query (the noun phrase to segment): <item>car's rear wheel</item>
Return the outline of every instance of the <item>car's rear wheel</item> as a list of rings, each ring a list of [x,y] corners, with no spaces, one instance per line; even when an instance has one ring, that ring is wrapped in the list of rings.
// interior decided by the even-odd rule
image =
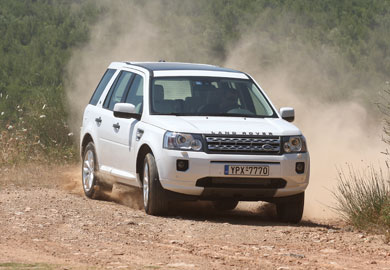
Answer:
[[[214,208],[219,211],[224,211],[233,210],[238,205],[239,201],[235,200],[217,200],[212,202]]]
[[[154,156],[149,152],[145,157],[144,161],[143,174],[143,194],[144,208],[146,213],[152,215],[163,215],[167,213],[168,207],[168,202],[164,195],[164,190],[160,182],[156,164]]]
[[[277,214],[280,221],[290,223],[298,223],[301,221],[304,209],[304,192],[301,193],[293,196],[291,196],[290,200],[282,202],[283,203],[277,203],[276,206]]]
[[[89,142],[85,148],[83,155],[82,170],[82,184],[85,195],[89,198],[96,199],[105,199],[104,191],[109,191],[109,187],[103,187],[99,182],[97,175],[98,168],[97,157],[95,147],[93,142]]]

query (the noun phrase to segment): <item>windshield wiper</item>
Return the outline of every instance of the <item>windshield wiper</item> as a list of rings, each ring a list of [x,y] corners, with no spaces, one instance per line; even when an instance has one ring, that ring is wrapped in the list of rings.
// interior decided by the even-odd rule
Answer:
[[[161,113],[157,112],[153,114],[160,115],[167,115],[182,116],[196,116],[196,115],[185,113],[177,113],[173,112],[169,113]]]
[[[197,114],[200,116],[218,116],[235,117],[247,117],[258,118],[262,118],[266,117],[266,116],[250,114],[246,114],[230,113],[205,113],[203,114]]]

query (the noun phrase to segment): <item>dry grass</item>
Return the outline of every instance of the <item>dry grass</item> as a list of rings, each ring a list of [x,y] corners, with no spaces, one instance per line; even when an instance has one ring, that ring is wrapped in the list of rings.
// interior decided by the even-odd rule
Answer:
[[[28,137],[27,130],[25,129],[17,129],[13,125],[8,125],[6,130],[3,130],[0,134],[0,162],[3,166],[13,164],[20,162],[33,161],[41,161],[44,159],[43,155],[42,147],[38,141],[31,143]]]
[[[386,238],[390,243],[390,190],[389,171],[385,172],[380,169],[376,169],[371,165],[364,171],[360,171],[350,167],[347,173],[340,171],[338,177],[338,184],[337,189],[334,193],[337,203],[336,210],[343,216],[346,221],[356,227],[356,228],[385,234]]]
[[[9,99],[0,98],[0,108],[2,107],[6,109],[0,112],[0,167],[17,164],[44,162],[52,161],[54,159],[61,162],[73,162],[78,160],[78,153],[76,140],[73,133],[69,132],[69,128],[64,119],[65,116],[60,114],[55,106],[50,107],[40,102],[33,102],[27,107],[12,104]]]

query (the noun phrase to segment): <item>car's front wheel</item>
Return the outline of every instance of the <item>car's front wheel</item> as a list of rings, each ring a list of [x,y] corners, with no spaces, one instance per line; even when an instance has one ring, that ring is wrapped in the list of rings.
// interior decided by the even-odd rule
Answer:
[[[149,152],[145,157],[144,161],[143,174],[143,194],[144,208],[146,213],[152,215],[163,215],[167,213],[168,207],[168,203],[164,195],[164,190],[160,182],[156,164],[154,156]]]
[[[291,196],[290,200],[282,202],[283,203],[277,203],[276,206],[277,214],[280,221],[290,223],[298,223],[301,221],[304,209],[304,192],[301,193],[293,196]]]

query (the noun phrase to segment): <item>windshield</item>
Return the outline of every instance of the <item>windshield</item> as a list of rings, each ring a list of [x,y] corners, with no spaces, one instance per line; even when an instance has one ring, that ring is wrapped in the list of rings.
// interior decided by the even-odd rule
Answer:
[[[151,91],[151,114],[174,115],[203,116],[224,116],[257,117],[278,117],[264,96],[255,84],[250,80],[224,78],[202,77],[166,77],[162,78],[154,78]]]

